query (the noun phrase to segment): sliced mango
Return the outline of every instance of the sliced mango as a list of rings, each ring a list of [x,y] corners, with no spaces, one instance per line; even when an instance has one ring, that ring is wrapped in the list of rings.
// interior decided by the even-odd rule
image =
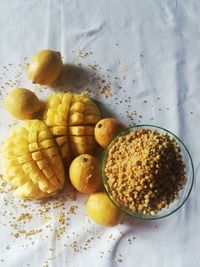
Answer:
[[[47,103],[50,107],[54,107],[58,106],[61,102],[61,97],[60,99],[59,94],[55,94],[48,97],[50,98],[47,99]]]
[[[61,154],[63,158],[64,159],[66,160],[64,161],[70,161],[71,159],[71,150],[70,145],[69,143],[65,143],[61,146],[60,147]]]
[[[78,144],[87,146],[87,144],[91,144],[92,145],[96,144],[96,142],[94,136],[70,136],[70,142],[76,143]]]
[[[62,98],[62,104],[65,103],[66,107],[67,105],[70,106],[71,102],[74,97],[74,94],[72,93],[67,93],[63,94],[61,98]]]
[[[66,115],[64,114],[56,114],[54,117],[54,121],[55,125],[59,125],[63,126],[67,125]]]
[[[67,124],[68,118],[68,114],[70,107],[71,101],[73,97],[73,94],[69,93],[65,93],[67,94],[56,94],[51,96],[47,101],[44,113],[44,119],[47,125],[50,126],[59,126],[61,125],[66,126]]]
[[[27,154],[17,157],[18,164],[22,164],[28,162],[32,160],[31,154],[29,154],[31,153]]]
[[[18,161],[16,157],[11,158],[9,159],[10,158],[5,158],[1,161],[4,161],[2,162],[4,166],[6,166],[8,168],[14,166],[18,166],[19,165]]]
[[[24,173],[20,165],[19,166],[15,166],[9,167],[7,170],[6,167],[4,173],[6,173],[6,176],[15,177],[19,174],[23,174]]]
[[[81,102],[85,103],[86,101],[90,101],[90,99],[87,95],[83,94],[75,94],[72,100],[71,105],[73,105],[75,103],[80,101]]]
[[[62,136],[67,134],[67,127],[65,126],[54,126],[56,127],[51,127],[50,129],[52,134],[54,135],[52,136]]]
[[[70,108],[70,111],[71,113],[74,112],[84,113],[85,107],[84,103],[83,103],[79,101],[78,101],[74,103],[73,103]]]
[[[67,136],[59,136],[61,137],[56,137],[55,139],[57,144],[60,146],[64,144],[65,143],[69,142],[69,140]]]
[[[45,123],[49,126],[51,127],[52,125],[52,127],[55,126],[54,117],[48,117],[45,119]]]
[[[95,124],[94,125],[100,120],[100,116],[99,115],[95,115],[91,114],[89,115],[84,115],[84,120],[83,125],[91,124]]]
[[[13,147],[7,151],[2,151],[2,154],[3,158],[12,158],[16,156],[15,151],[13,149]]]
[[[51,147],[55,147],[56,145],[54,140],[52,139],[47,139],[39,143],[39,149],[46,149]]]
[[[20,186],[15,190],[14,195],[15,196],[23,198],[34,198],[38,191],[38,185],[33,183],[30,179],[29,181],[21,186]]]
[[[88,135],[94,135],[94,126],[70,126],[69,129],[69,135],[81,136]]]
[[[30,150],[30,152],[34,152],[40,150],[39,144],[36,142],[29,144],[27,148],[29,153]],[[20,151],[20,148],[19,149]]]
[[[30,144],[31,143],[37,142],[37,140],[38,132],[36,131],[31,131],[29,134],[28,140]]]
[[[21,136],[23,137],[19,136],[15,136],[13,139],[12,144],[15,146],[27,146],[29,142],[28,139],[28,138]]]
[[[14,133],[15,137],[18,136],[24,137],[24,138],[28,139],[28,133],[29,133],[27,129],[26,130],[25,126],[28,127],[27,125],[29,124],[27,123],[25,124],[24,125],[24,126],[16,128],[13,133]]]
[[[4,179],[12,184],[16,189],[14,195],[23,198],[32,198],[36,199],[55,194],[63,187],[65,178],[63,163],[57,146],[50,131],[43,121],[35,120],[29,120],[24,123],[24,125],[13,131],[11,135],[7,138],[3,147],[2,156],[3,173]],[[66,142],[66,137],[59,139],[60,143]]]
[[[73,125],[80,125],[84,124],[84,117],[83,113],[76,112],[74,113],[70,113],[69,117],[69,121],[68,121],[70,126]]]
[[[100,120],[100,116],[95,114],[84,115],[83,113],[75,112],[74,113],[70,113],[69,120],[69,126],[86,125],[94,125]]]
[[[19,175],[12,179],[12,184],[15,188],[21,186],[29,181],[30,179],[28,174],[24,173],[24,174]]]
[[[100,113],[96,105],[95,104],[91,104],[89,105],[85,105],[84,114],[87,115],[96,115],[100,117]]]
[[[70,145],[71,143],[71,147],[74,158],[75,157],[81,154],[93,154],[94,150],[95,150],[95,146],[90,144],[86,145],[88,146],[80,144],[71,142]]]
[[[46,192],[47,192],[48,188],[53,186],[53,184],[46,176],[43,171],[36,167],[35,170],[35,171],[30,172],[29,175],[31,179],[34,183],[38,184],[39,187],[41,191]],[[35,163],[36,165],[37,167],[37,162]],[[54,189],[56,190],[55,187]]]
[[[51,158],[52,157],[58,154],[58,148],[56,147],[53,147],[49,148],[45,150],[45,154],[46,156]]]
[[[49,156],[49,154],[47,150],[42,150],[41,152],[46,161],[47,165],[50,166],[55,166],[57,167],[52,169],[55,175],[58,182],[60,182],[61,188],[64,185],[65,177],[63,162],[61,161],[61,157],[59,153],[53,156]],[[57,182],[53,181],[51,182],[56,185],[57,185]],[[62,171],[62,176],[60,176],[60,171]],[[60,177],[58,177],[58,172],[59,174]]]
[[[35,161],[42,160],[42,156],[41,151],[36,151],[31,154],[32,155],[32,159]]]
[[[43,130],[39,132],[38,135],[38,142],[41,142],[47,139],[48,139],[52,138],[51,133],[49,131]]]

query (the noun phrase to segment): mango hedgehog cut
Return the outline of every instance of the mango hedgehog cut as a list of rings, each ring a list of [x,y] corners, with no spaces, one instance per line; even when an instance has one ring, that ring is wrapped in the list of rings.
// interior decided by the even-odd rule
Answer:
[[[65,180],[65,175],[63,161],[56,143],[49,129],[42,120],[27,120],[23,125],[14,130],[6,140],[2,148],[2,156],[3,178],[15,188],[14,196],[30,199],[38,199],[56,194],[56,193],[63,188]]]
[[[97,144],[94,137],[94,126],[101,119],[100,113],[95,103],[87,96],[83,94],[65,93],[59,93],[50,95],[46,102],[44,114],[43,118],[46,124],[50,129],[52,134],[54,137],[56,142],[60,149],[63,159],[65,163],[69,164],[74,157],[80,154],[88,153],[92,154],[95,149]]]

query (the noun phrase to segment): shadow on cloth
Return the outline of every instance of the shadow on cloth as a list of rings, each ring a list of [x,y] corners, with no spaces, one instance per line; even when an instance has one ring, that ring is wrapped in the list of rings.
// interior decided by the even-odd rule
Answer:
[[[63,70],[60,76],[51,86],[52,89],[57,90],[64,92],[69,91],[73,91],[77,93],[77,90],[89,86],[91,80],[94,75],[97,75],[92,70],[86,67],[84,67],[72,64],[64,64],[63,66]]]

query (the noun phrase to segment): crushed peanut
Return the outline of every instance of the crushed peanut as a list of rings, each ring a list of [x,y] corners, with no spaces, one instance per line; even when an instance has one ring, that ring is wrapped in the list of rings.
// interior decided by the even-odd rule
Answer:
[[[178,146],[175,140],[165,133],[160,133],[156,131],[147,129],[140,128],[140,129],[133,131],[126,135],[118,137],[115,143],[110,148],[108,152],[108,157],[105,170],[108,188],[116,201],[121,205],[129,209],[130,211],[154,215],[163,208],[168,208],[170,203],[172,203],[178,196],[179,191],[182,189],[186,181],[183,159]]]

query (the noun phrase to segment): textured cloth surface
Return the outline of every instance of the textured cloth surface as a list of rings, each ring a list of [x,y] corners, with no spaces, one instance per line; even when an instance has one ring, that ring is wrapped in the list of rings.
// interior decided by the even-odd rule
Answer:
[[[185,143],[192,155],[195,169],[195,180],[192,192],[187,202],[178,212],[162,220],[147,222],[125,218],[122,224],[111,228],[102,227],[94,223],[86,216],[84,202],[88,196],[76,195],[69,189],[55,199],[43,202],[24,201],[12,198],[12,192],[0,179],[0,267],[22,267],[29,266],[40,267],[53,266],[88,267],[96,266],[109,267],[113,266],[134,267],[200,267],[200,195],[198,191],[200,187],[199,175],[200,167],[200,143],[199,139],[200,125],[200,87],[200,27],[200,2],[196,0],[185,1],[147,0],[100,1],[30,0],[1,0],[0,5],[0,93],[1,103],[0,140],[1,142],[18,122],[7,113],[4,106],[4,96],[15,86],[26,87],[35,91],[37,95],[43,99],[55,90],[30,84],[25,72],[25,64],[31,56],[39,50],[48,48],[60,51],[68,65],[68,77],[62,85],[62,89],[78,92],[87,91],[97,101],[104,116],[115,116],[126,124],[155,124],[166,128],[178,135]]]

